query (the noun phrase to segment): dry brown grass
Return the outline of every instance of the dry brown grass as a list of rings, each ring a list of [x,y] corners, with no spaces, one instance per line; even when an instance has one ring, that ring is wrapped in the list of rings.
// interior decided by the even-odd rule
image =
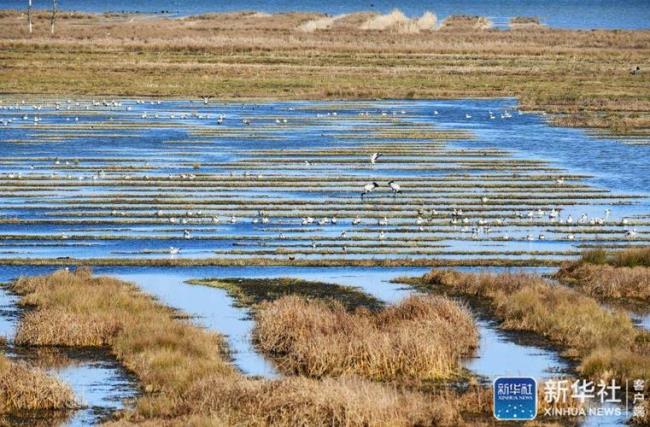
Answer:
[[[584,252],[580,260],[564,264],[560,270],[555,274],[555,278],[567,285],[578,289],[583,292],[600,299],[615,299],[624,302],[631,302],[650,303],[650,248],[632,248],[610,253],[602,249],[597,249]]]
[[[603,249],[595,249],[584,251],[581,256],[581,259],[576,262],[579,264],[595,264],[600,265],[607,264],[616,267],[638,267],[636,266],[650,267],[650,247],[642,247],[640,248],[635,247],[617,251],[613,251],[609,252]]]
[[[179,318],[174,312],[141,293],[132,285],[107,277],[93,277],[87,269],[75,272],[59,271],[51,275],[18,279],[13,288],[22,295],[22,303],[34,306],[33,314],[23,320],[18,333],[21,343],[30,344],[83,345],[109,345],[119,360],[136,375],[142,383],[144,393],[138,398],[135,408],[123,414],[117,424],[141,423],[148,425],[333,425],[362,426],[385,425],[460,425],[462,421],[453,402],[433,398],[422,393],[405,391],[391,386],[351,377],[317,380],[298,377],[270,381],[248,379],[237,372],[224,357],[224,347],[221,338]],[[92,327],[93,322],[111,327]]]
[[[385,31],[390,31],[402,34],[408,33],[413,34],[428,30],[434,30],[437,22],[437,17],[433,14],[427,11],[420,18],[411,19],[398,9],[395,9],[389,13],[384,15],[374,15],[361,24],[359,28],[362,30]]]
[[[574,287],[587,294],[600,299],[616,299],[626,301],[638,301],[644,303],[650,303],[650,267],[614,267],[610,265],[576,264],[564,267],[557,272],[555,276],[564,284]]]
[[[263,303],[256,312],[256,339],[262,351],[272,356],[283,372],[319,378],[325,376],[339,376],[351,374],[378,381],[394,381],[406,383],[446,379],[460,375],[462,370],[461,357],[470,355],[478,345],[478,335],[471,313],[464,307],[446,298],[440,297],[411,297],[398,304],[376,312],[360,309],[352,313],[339,304],[329,304],[321,301],[289,296],[270,303]]]
[[[109,16],[76,14],[61,19],[54,37],[49,34],[48,13],[35,13],[35,34],[27,36],[24,13],[4,12],[0,18],[0,83],[5,93],[111,96],[209,96],[217,98],[440,98],[518,96],[526,109],[549,111],[557,122],[572,126],[586,126],[633,134],[647,134],[650,127],[650,94],[647,89],[650,72],[630,76],[629,67],[638,65],[644,70],[650,68],[650,31],[572,31],[532,27],[515,31],[483,30],[487,22],[478,18],[455,18],[446,21],[447,30],[402,32],[389,29],[370,31],[360,29],[363,23],[376,18],[374,14],[351,14],[318,31],[306,32],[299,29],[305,23],[323,18],[320,14],[295,13],[264,16],[252,13],[218,14],[180,19],[150,18],[128,15]]]
[[[244,379],[236,383],[225,381],[218,377],[210,376],[197,384],[192,397],[201,413],[210,415],[201,417],[199,424],[210,424],[216,421],[225,422],[226,426],[244,418],[247,425],[314,426],[348,425],[353,426],[406,425],[464,425],[453,400],[435,399],[420,393],[405,391],[398,392],[383,385],[354,377],[328,378],[318,381],[302,377],[290,377],[277,381],[256,381]],[[232,419],[232,406],[237,407],[238,419]]]
[[[13,286],[14,291],[22,295],[21,303],[36,308],[22,319],[17,331],[16,343],[28,345],[96,346],[108,345],[120,361],[137,375],[144,389],[150,392],[138,400],[138,407],[145,412],[155,408],[158,413],[173,414],[189,387],[207,371],[226,376],[235,376],[236,372],[224,357],[224,344],[220,337],[197,328],[186,321],[177,319],[174,312],[158,304],[152,299],[141,293],[132,285],[107,277],[92,277],[88,270],[80,269],[73,273],[62,270],[47,276],[20,278]]]
[[[483,30],[491,28],[493,24],[488,18],[479,16],[455,15],[448,17],[442,22],[441,29],[450,30],[459,30],[476,29]]]
[[[26,411],[57,410],[67,410],[80,407],[75,400],[72,390],[57,379],[48,376],[45,372],[23,364],[10,361],[4,356],[0,354],[0,416],[22,413]]]
[[[455,294],[477,297],[488,305],[502,322],[501,327],[508,329],[535,332],[565,347],[566,355],[578,358],[580,363],[579,371],[592,378],[615,378],[621,380],[650,377],[650,333],[636,329],[625,312],[605,309],[594,299],[569,289],[549,284],[540,277],[524,274],[473,274],[444,270],[434,270],[422,277],[420,282],[425,290],[432,285],[439,286]]]

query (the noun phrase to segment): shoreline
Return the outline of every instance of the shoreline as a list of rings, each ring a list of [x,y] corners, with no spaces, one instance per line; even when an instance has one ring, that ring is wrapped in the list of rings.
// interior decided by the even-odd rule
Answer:
[[[418,28],[415,21],[404,16],[381,15],[389,25],[380,30],[365,29],[369,14],[350,14],[321,29],[303,30],[305,24],[321,19],[324,14],[304,13],[277,14],[221,13],[175,19],[164,16],[133,20],[133,15],[61,14],[57,33],[53,37],[49,31],[49,12],[35,12],[35,32],[30,37],[26,32],[23,12],[0,12],[0,46],[4,52],[0,64],[6,70],[0,78],[4,95],[15,96],[28,93],[36,96],[143,97],[162,99],[203,98],[246,101],[300,100],[455,99],[516,98],[524,111],[545,111],[553,125],[592,129],[600,134],[646,139],[650,138],[650,94],[647,90],[648,73],[630,75],[630,67],[639,64],[645,70],[650,57],[650,30],[569,30],[537,26],[503,31],[479,27],[480,17],[459,19],[451,26]]]

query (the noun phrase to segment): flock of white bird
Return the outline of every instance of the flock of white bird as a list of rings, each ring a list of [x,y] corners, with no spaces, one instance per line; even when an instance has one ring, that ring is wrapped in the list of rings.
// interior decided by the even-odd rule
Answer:
[[[450,212],[444,211],[440,213],[434,209],[427,211],[420,209],[414,222],[418,231],[427,232],[427,226],[442,224],[441,219],[448,218],[448,224],[458,228],[463,233],[470,233],[472,239],[488,238],[493,232],[493,227],[501,227],[507,225],[501,217],[491,221],[468,218],[461,209],[454,209]],[[611,210],[607,209],[602,217],[590,217],[583,213],[576,221],[571,214],[563,217],[559,208],[543,209],[539,208],[535,211],[514,213],[517,219],[534,222],[544,220],[549,224],[602,226],[612,224],[610,220]],[[198,211],[188,211],[183,215],[158,210],[155,215],[159,218],[165,218],[169,224],[189,225],[196,224],[214,224],[225,223],[233,225],[246,220],[233,215],[225,219]],[[70,100],[63,102],[54,102],[54,109],[58,111],[88,110],[99,107],[123,111],[131,111],[132,107],[120,101],[93,100],[86,103]],[[23,101],[10,105],[0,105],[0,110],[12,112],[13,116],[0,121],[5,127],[14,122],[14,111],[20,111],[22,122],[33,122],[36,126],[41,120],[43,105],[30,105]],[[215,120],[218,125],[224,124],[227,118],[224,114],[219,114],[176,112],[164,113],[143,111],[139,117],[143,119],[185,119],[189,118]],[[362,200],[366,200],[382,187],[388,189],[394,198],[402,195],[402,187],[393,179],[381,184],[375,180],[364,185],[360,194]],[[319,219],[307,216],[296,219],[301,226],[317,225],[321,227],[342,223],[336,216],[324,216]],[[105,171],[101,170],[89,176],[51,173],[50,178],[55,179],[59,178],[97,181],[109,178]],[[268,213],[260,211],[256,217],[249,219],[252,224],[270,225],[272,221]],[[372,225],[371,218],[362,219],[359,214],[348,222],[353,226],[364,224]],[[544,233],[528,233],[523,241],[547,240]],[[193,174],[170,175],[166,179],[173,180],[193,180],[197,177]],[[0,174],[0,178],[21,180],[25,177],[21,171],[17,173]],[[375,114],[381,116],[394,116],[408,114],[404,109],[399,111],[381,111]],[[369,163],[373,166],[386,156],[379,152],[370,154]],[[636,238],[638,234],[635,228],[626,228],[625,237],[629,239]],[[62,167],[74,165],[68,160],[61,160],[56,158],[53,166]],[[111,175],[110,179],[129,180],[135,177],[129,174]],[[380,227],[388,226],[390,218],[384,217],[376,220],[376,225]],[[182,232],[183,239],[193,239],[192,229],[184,228]],[[285,117],[278,117],[272,120],[278,125],[288,124],[289,119]],[[162,101],[152,101],[136,100],[136,104],[160,105]],[[337,112],[317,113],[317,117],[337,117]],[[502,119],[511,119],[513,114],[505,110],[498,115]],[[252,118],[240,118],[241,124],[245,126],[252,126]],[[180,254],[181,249],[171,245],[168,252],[172,255]],[[338,237],[343,240],[349,238],[349,230],[342,230]],[[386,240],[386,232],[382,229],[376,237],[380,241]],[[126,216],[125,212],[112,209],[111,216]],[[576,240],[575,232],[570,231],[565,236],[566,240]],[[480,200],[484,206],[490,202],[488,195],[483,195]],[[503,233],[498,239],[506,241],[513,238],[507,233]],[[492,111],[488,111],[489,120],[494,120],[498,116]],[[137,178],[160,180],[160,176],[152,177],[145,175]],[[559,177],[554,181],[559,185],[564,185],[564,177]],[[368,118],[372,113],[365,111],[358,114]],[[628,225],[628,220],[624,218],[620,220],[620,225]],[[473,117],[471,113],[464,113],[465,120]],[[277,238],[282,239],[286,238],[285,233],[280,233]],[[435,109],[431,114],[435,116],[440,113]],[[310,161],[305,161],[305,166],[311,166]],[[318,243],[312,241],[312,247],[316,247]],[[208,104],[209,100],[205,98],[202,103]],[[403,225],[403,221],[397,220],[398,225]],[[74,117],[75,122],[79,121],[79,117]],[[23,112],[31,110],[31,115]],[[30,165],[30,170],[34,170],[34,165]]]

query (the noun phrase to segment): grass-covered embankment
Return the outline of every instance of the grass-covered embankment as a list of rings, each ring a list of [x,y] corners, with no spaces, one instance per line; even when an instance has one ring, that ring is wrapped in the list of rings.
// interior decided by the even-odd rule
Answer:
[[[362,310],[350,313],[340,304],[328,305],[316,300],[307,300],[297,297],[285,297],[274,302],[262,304],[256,313],[255,337],[259,347],[265,354],[271,355],[283,371],[312,377],[337,376],[352,374],[378,381],[395,381],[403,383],[419,383],[425,381],[446,380],[460,376],[463,372],[461,358],[472,354],[478,343],[478,333],[471,314],[468,310],[449,299],[441,297],[417,297],[413,296],[398,304],[376,312]]]
[[[650,303],[650,248],[632,248],[619,251],[608,252],[603,249],[596,249],[584,252],[579,260],[565,264],[554,276],[564,284],[565,284],[597,298],[605,300],[646,304]]]
[[[411,297],[394,306],[383,307],[379,301],[356,289],[338,285],[287,278],[273,279],[212,279],[193,282],[226,289],[239,305],[252,306],[256,323],[254,338],[259,349],[274,360],[282,372],[317,378],[332,376],[356,375],[377,381],[419,384],[429,381],[447,380],[465,375],[461,362],[462,357],[471,355],[478,344],[478,333],[471,313],[463,306],[443,297]]]
[[[39,412],[42,416],[45,411],[67,411],[79,407],[72,390],[57,379],[50,376],[41,370],[22,363],[12,361],[0,353],[0,424],[4,425],[10,417],[29,417],[30,413]]]
[[[221,278],[213,279],[192,280],[191,284],[210,286],[225,289],[239,307],[252,307],[264,302],[270,302],[289,295],[335,301],[342,305],[349,310],[353,310],[357,308],[363,308],[374,311],[378,310],[383,307],[383,303],[375,298],[355,288],[341,285],[291,278]]]
[[[635,328],[626,313],[605,308],[594,299],[579,292],[559,286],[554,286],[538,276],[523,274],[462,273],[449,270],[434,270],[420,278],[404,280],[423,291],[439,291],[477,299],[484,303],[501,322],[501,327],[505,329],[527,331],[539,334],[565,348],[565,355],[579,360],[579,371],[589,378],[631,380],[650,377],[650,333]]]
[[[350,376],[317,380],[296,376],[275,380],[251,379],[242,375],[229,363],[222,338],[196,326],[141,292],[133,285],[106,277],[94,277],[85,269],[74,273],[61,270],[51,275],[19,279],[12,288],[22,296],[21,303],[34,308],[21,321],[16,340],[22,344],[76,346],[108,346],[121,362],[139,378],[143,390],[133,409],[122,415],[121,422],[149,422],[173,425],[350,425],[457,425],[462,422],[457,405],[449,401]]]

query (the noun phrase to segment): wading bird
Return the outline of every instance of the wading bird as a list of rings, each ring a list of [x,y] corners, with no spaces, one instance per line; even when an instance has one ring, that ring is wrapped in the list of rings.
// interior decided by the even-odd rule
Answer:
[[[376,182],[372,182],[365,185],[362,193],[361,194],[361,198],[362,198],[367,194],[372,192],[376,188],[379,186]]]
[[[370,160],[371,164],[373,164],[374,165],[378,159],[382,156],[380,153],[379,153],[376,152],[372,154]]]
[[[394,194],[401,193],[401,188],[399,184],[398,184],[393,180],[391,180],[388,184],[388,185],[391,189],[393,193]]]

